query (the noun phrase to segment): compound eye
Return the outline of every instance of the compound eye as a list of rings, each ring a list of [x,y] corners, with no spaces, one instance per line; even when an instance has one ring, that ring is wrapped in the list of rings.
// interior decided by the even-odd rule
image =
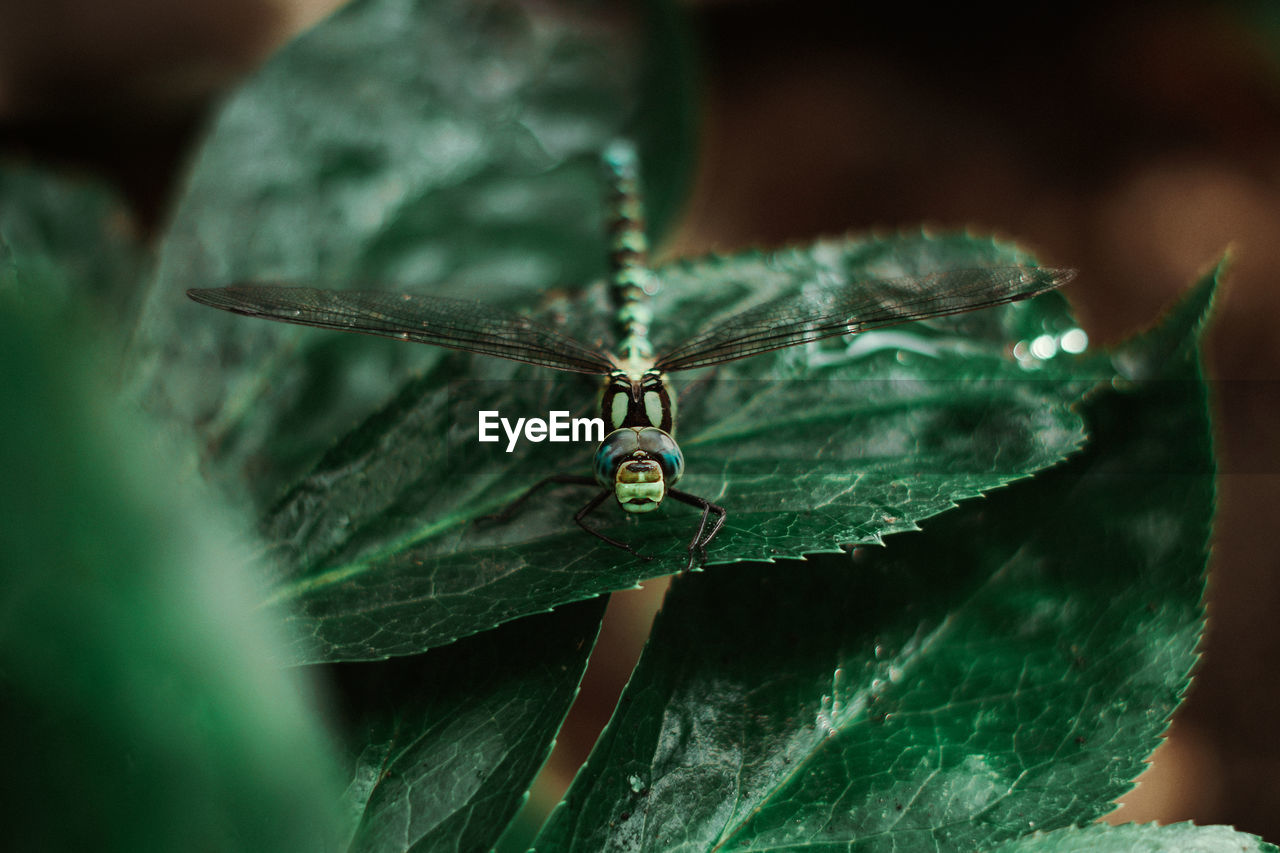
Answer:
[[[657,428],[649,427],[638,431],[637,437],[638,447],[659,464],[668,485],[673,484],[682,476],[684,468],[684,456],[672,436]]]
[[[613,487],[615,473],[621,464],[639,449],[636,431],[631,428],[623,428],[610,433],[597,448],[594,459],[594,471],[597,482],[606,487]]]

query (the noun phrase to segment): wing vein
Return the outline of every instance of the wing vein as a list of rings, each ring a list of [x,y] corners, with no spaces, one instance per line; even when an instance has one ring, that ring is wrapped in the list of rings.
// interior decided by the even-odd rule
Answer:
[[[227,287],[187,290],[188,297],[200,303],[235,313],[299,325],[340,330],[418,342],[572,372],[593,374],[606,373],[613,368],[612,359],[605,353],[582,344],[559,331],[517,314],[478,302],[417,294],[399,294],[376,291],[339,291],[261,284],[238,284]]]
[[[658,369],[673,371],[704,367],[841,334],[854,334],[874,328],[984,308],[1031,297],[1065,284],[1075,272],[1058,268],[1007,266],[939,272],[917,278],[861,279],[785,295],[722,320],[664,354],[657,362]]]

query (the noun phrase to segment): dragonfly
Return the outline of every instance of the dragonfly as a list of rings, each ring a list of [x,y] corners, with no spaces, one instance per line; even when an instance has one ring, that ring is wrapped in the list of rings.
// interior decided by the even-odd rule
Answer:
[[[649,341],[654,316],[648,301],[661,285],[661,270],[650,267],[636,148],[629,141],[614,141],[602,153],[607,189],[609,287],[614,297],[616,345],[611,349],[583,344],[551,326],[490,304],[417,293],[336,290],[258,283],[187,290],[187,295],[198,303],[246,316],[427,344],[603,378],[599,413],[606,426],[604,439],[594,452],[592,475],[556,474],[539,481],[492,519],[505,520],[542,486],[557,484],[594,487],[598,492],[573,516],[576,524],[596,538],[647,560],[635,547],[593,528],[585,519],[612,496],[624,512],[640,515],[655,511],[667,498],[701,510],[700,520],[688,547],[687,571],[706,562],[706,550],[724,525],[728,514],[723,505],[675,488],[685,469],[685,458],[675,439],[677,400],[668,376],[823,339],[1024,300],[1060,286],[1075,276],[1071,269],[1017,265],[946,270],[916,277],[855,279],[838,283],[806,282],[794,291],[728,317],[659,352]]]

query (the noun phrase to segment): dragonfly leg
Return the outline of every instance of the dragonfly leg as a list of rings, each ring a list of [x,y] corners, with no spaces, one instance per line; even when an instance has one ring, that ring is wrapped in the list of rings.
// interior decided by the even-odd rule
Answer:
[[[698,563],[706,561],[706,548],[716,536],[726,520],[727,513],[724,508],[707,500],[679,490],[669,489],[666,495],[683,503],[702,509],[702,514],[698,529],[689,546],[689,562],[683,571],[691,571]],[[715,514],[716,518],[707,532],[707,523],[711,514]]]
[[[592,477],[581,475],[569,475],[554,475],[546,478],[533,485],[520,496],[497,513],[478,517],[477,522],[501,522],[510,519],[523,504],[538,491],[549,484],[597,485],[596,480]]]
[[[582,529],[609,544],[622,549],[646,561],[652,561],[654,557],[644,555],[635,550],[632,546],[607,536],[588,526],[585,522],[585,517],[597,508],[614,493],[608,490],[603,490],[574,515],[574,520]]]
[[[604,489],[573,515],[573,520],[583,529],[597,539],[601,539],[615,548],[621,548],[628,553],[632,553],[646,562],[653,560],[653,557],[647,557],[627,544],[590,528],[586,524],[586,517],[596,510],[613,492]]]
[[[508,520],[535,493],[544,487],[551,484],[583,485],[598,486],[597,481],[589,475],[552,475],[534,484],[519,497],[497,513],[479,517],[476,522],[499,522]],[[603,534],[589,527],[585,522],[585,517],[600,506],[613,493],[607,490],[603,490],[574,515],[574,521],[582,529],[605,542],[635,555],[646,561],[652,560],[653,557],[642,555],[631,546]]]

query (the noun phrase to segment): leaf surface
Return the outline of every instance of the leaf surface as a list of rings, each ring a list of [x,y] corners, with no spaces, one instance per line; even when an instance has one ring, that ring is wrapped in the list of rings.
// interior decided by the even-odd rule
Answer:
[[[537,842],[539,850],[981,850],[1031,833],[1090,821],[1108,811],[1142,769],[1188,684],[1204,617],[1201,601],[1213,503],[1213,464],[1206,399],[1196,343],[1218,277],[1215,270],[1156,328],[1122,349],[1149,378],[1097,390],[1085,403],[1092,443],[1064,465],[925,523],[921,534],[891,539],[886,548],[800,562],[722,568],[676,580],[614,718]]]
[[[1279,848],[1253,835],[1224,826],[1195,826],[1185,822],[1162,826],[1129,824],[1117,826],[1098,825],[1086,827],[1071,827],[1048,833],[1036,833],[995,848],[993,853],[1101,853],[1275,853]]]
[[[276,546],[277,587],[272,599],[300,629],[299,659],[353,659],[410,654],[528,613],[633,585],[644,578],[684,567],[698,511],[672,503],[644,518],[628,518],[607,504],[588,519],[599,531],[636,545],[652,563],[597,541],[577,528],[571,518],[599,489],[567,487],[538,494],[505,524],[476,524],[552,473],[589,474],[592,444],[521,443],[515,450],[478,440],[479,412],[534,418],[558,410],[589,418],[595,387],[581,378],[490,362],[497,378],[481,381],[456,380],[475,361],[451,355],[404,390],[397,400],[346,438],[268,514],[263,532]],[[1083,423],[1072,407],[1093,378],[1056,373],[1051,363],[1013,358],[1015,344],[1075,328],[1062,297],[1052,294],[1029,302],[798,347],[724,365],[690,380],[681,394],[678,433],[688,470],[678,487],[726,506],[730,519],[708,552],[712,562],[794,556],[879,540],[968,499],[1060,461],[1083,441]],[[1032,262],[1016,247],[962,235],[830,240],[801,248],[679,263],[659,270],[664,286],[655,299],[655,339],[677,341],[702,317],[705,321],[834,277],[902,277],[944,268]],[[598,288],[554,308],[589,325],[608,315]]]
[[[534,775],[548,756],[556,734],[572,702],[598,632],[607,596],[525,619],[437,652],[385,662],[334,666],[344,696],[354,697],[352,742],[358,749],[347,799],[359,819],[349,851],[490,849],[524,798]]]
[[[526,308],[547,290],[584,284],[603,274],[607,257],[599,153],[618,134],[638,135],[655,226],[668,222],[682,194],[693,147],[688,58],[679,39],[680,23],[663,3],[593,4],[566,2],[355,0],[278,52],[224,106],[196,157],[164,242],[131,356],[137,392],[150,408],[197,434],[206,455],[206,469],[216,482],[268,504],[342,434],[386,402],[407,378],[437,361],[441,354],[427,347],[387,345],[354,336],[319,334],[223,314],[187,301],[184,290],[252,280],[333,288],[414,289]]]
[[[131,218],[120,199],[103,186],[84,180],[75,180],[27,167],[8,166],[0,169],[0,196],[5,202],[0,209],[0,295],[36,313],[92,317],[101,327],[120,338],[133,310],[136,289],[146,261]]]

